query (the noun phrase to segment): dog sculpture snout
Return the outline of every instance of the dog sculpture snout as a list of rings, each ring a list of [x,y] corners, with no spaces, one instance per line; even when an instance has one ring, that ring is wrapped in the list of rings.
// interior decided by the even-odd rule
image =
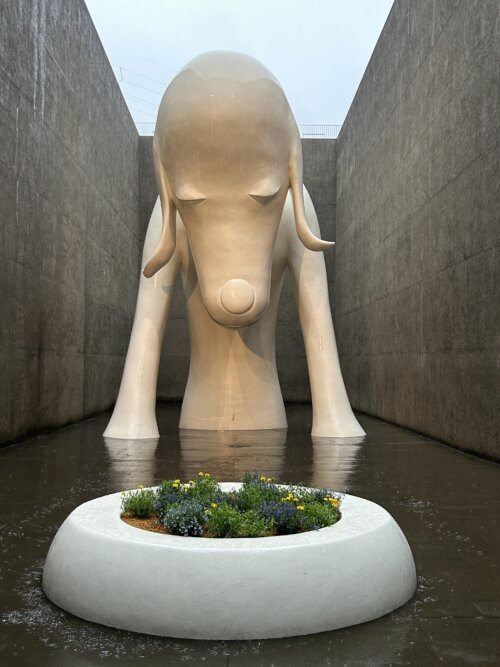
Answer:
[[[232,314],[243,314],[249,311],[253,306],[255,299],[255,294],[251,285],[246,281],[242,279],[233,279],[226,282],[221,289],[220,294],[221,304],[226,311]]]

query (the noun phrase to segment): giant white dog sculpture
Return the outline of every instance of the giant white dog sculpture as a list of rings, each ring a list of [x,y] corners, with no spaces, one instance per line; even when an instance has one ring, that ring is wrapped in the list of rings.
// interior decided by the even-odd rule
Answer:
[[[181,270],[187,303],[191,343],[191,361],[180,421],[181,429],[281,429],[287,426],[275,361],[275,329],[279,299],[286,267],[292,277],[306,349],[313,404],[313,436],[351,437],[364,434],[351,409],[341,374],[331,316],[324,259],[320,251],[334,244],[321,240],[314,207],[302,184],[302,155],[300,135],[286,97],[274,76],[255,59],[232,52],[211,52],[193,59],[168,86],[160,105],[153,145],[154,166],[160,197],[153,210],[144,245],[143,262],[135,317],[118,400],[104,436],[118,438],[150,438],[159,436],[155,415],[156,390],[160,353],[175,277]]]

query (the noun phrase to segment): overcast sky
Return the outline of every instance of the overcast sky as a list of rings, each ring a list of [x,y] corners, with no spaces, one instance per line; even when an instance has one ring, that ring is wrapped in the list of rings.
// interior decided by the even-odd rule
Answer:
[[[274,73],[283,87],[299,124],[342,124],[392,5],[392,0],[85,0],[133,116],[136,122],[154,122],[161,97],[167,85],[183,65],[198,54],[211,50],[234,50],[255,56]]]

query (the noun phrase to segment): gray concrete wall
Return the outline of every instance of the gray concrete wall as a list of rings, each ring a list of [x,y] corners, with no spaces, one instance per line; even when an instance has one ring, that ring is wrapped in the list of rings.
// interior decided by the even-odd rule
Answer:
[[[342,366],[350,398],[356,408],[465,449],[500,458],[499,362],[499,140],[500,94],[498,74],[500,28],[498,0],[397,0],[375,49],[338,140],[336,221],[337,229],[336,320]]]
[[[289,281],[285,280],[280,306],[277,328],[277,363],[282,392],[286,401],[310,401],[310,393],[305,352],[295,304]],[[189,336],[186,312],[180,277],[176,285],[163,348],[158,385],[158,398],[163,399],[179,399],[183,396],[189,368]],[[335,140],[306,139],[302,141],[304,164],[304,181],[315,204],[323,236],[335,240],[334,206],[335,202]],[[157,193],[152,160],[152,137],[140,137],[140,185],[139,202],[141,239],[143,240]],[[326,253],[331,294],[333,291],[333,266],[334,250]]]
[[[109,407],[116,397],[134,309],[139,255],[138,230],[138,135],[83,0],[19,0],[0,3],[0,299],[1,306],[0,361],[2,384],[0,391],[0,442],[11,441],[33,431],[74,421]]]

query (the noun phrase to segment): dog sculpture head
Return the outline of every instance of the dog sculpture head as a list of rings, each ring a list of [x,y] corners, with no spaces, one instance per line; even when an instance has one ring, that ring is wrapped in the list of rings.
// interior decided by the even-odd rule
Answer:
[[[311,250],[323,250],[333,244],[319,239],[310,231],[305,218],[302,179],[302,152],[299,132],[288,102],[277,80],[262,64],[250,57],[232,52],[209,52],[194,59],[179,73],[166,90],[160,105],[153,144],[154,167],[162,206],[163,226],[161,238],[153,255],[144,267],[144,276],[150,277],[166,264],[174,252],[176,240],[175,213],[177,209],[185,227],[196,268],[203,300],[209,314],[220,325],[231,327],[249,326],[260,318],[269,304],[273,249],[288,190],[292,192],[297,233],[304,245]]]

